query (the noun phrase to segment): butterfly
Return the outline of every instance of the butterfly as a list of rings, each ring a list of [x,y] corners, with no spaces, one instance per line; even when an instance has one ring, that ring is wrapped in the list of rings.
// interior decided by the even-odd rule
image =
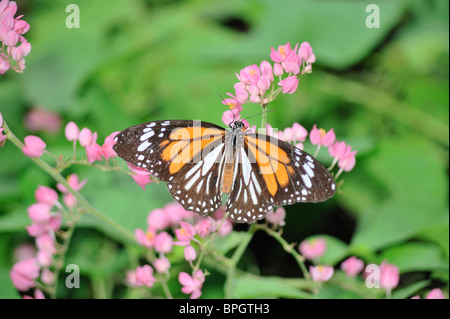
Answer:
[[[335,194],[336,185],[329,171],[312,156],[288,143],[268,135],[247,132],[242,121],[236,120],[230,124],[229,130],[208,122],[184,120],[167,120],[144,123],[122,130],[115,138],[114,151],[124,160],[136,166],[147,170],[155,177],[165,182],[173,198],[187,210],[202,215],[207,215],[216,211],[222,204],[223,194],[229,194],[226,203],[226,211],[233,222],[242,223],[252,223],[262,218],[275,207],[302,202],[319,202],[327,200]]]

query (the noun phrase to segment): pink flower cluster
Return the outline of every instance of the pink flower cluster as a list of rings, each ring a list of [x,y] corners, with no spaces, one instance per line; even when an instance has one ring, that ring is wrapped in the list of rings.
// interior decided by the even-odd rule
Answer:
[[[198,298],[201,294],[201,290],[204,280],[204,275],[202,271],[198,269],[194,269],[192,262],[197,259],[197,252],[192,242],[201,245],[201,240],[216,231],[219,236],[224,236],[228,234],[232,231],[232,223],[227,219],[223,219],[224,216],[223,207],[211,216],[205,217],[201,217],[196,214],[186,211],[182,206],[177,203],[171,203],[160,209],[155,209],[148,214],[147,221],[147,228],[145,231],[141,229],[135,229],[135,235],[136,239],[139,244],[158,253],[157,258],[151,261],[153,268],[159,273],[167,273],[171,266],[166,254],[172,253],[173,245],[184,246],[184,256],[193,269],[192,276],[183,272],[179,274],[179,281],[183,285],[182,292],[191,295],[191,298]],[[149,287],[153,284],[153,269],[150,265],[146,265],[144,270],[139,267],[134,271],[127,272],[127,282],[130,286],[135,287],[145,285]]]
[[[30,28],[30,25],[25,21],[20,19],[24,16],[23,15],[13,18],[17,11],[17,6],[16,2],[7,0],[0,0],[0,40],[1,44],[0,49],[0,74],[4,74],[11,66],[16,72],[22,73],[25,68],[25,61],[24,57],[28,55],[31,50],[31,46],[23,36]]]
[[[89,163],[93,163],[95,161],[102,161],[104,157],[107,160],[111,158],[117,157],[117,155],[112,148],[114,144],[114,137],[120,132],[114,132],[105,138],[103,145],[101,147],[97,142],[97,132],[92,133],[91,129],[84,128],[80,131],[77,125],[72,121],[66,125],[65,130],[65,134],[66,138],[70,141],[76,142],[78,140],[81,146],[85,148],[87,157]]]
[[[231,109],[223,113],[222,120],[227,126],[236,119],[239,119],[243,104],[250,102],[265,105],[274,99],[281,91],[285,94],[292,94],[297,90],[299,82],[298,76],[306,73],[310,73],[315,59],[312,49],[308,42],[304,42],[299,46],[297,43],[293,50],[289,42],[284,45],[280,45],[276,51],[272,46],[270,56],[274,64],[267,61],[262,61],[259,66],[255,64],[245,67],[236,75],[239,81],[234,85],[235,93],[227,93],[231,98],[224,99],[223,103]],[[276,77],[278,77],[277,88],[276,90],[274,83]],[[286,78],[282,79],[283,75]]]
[[[292,144],[298,148],[303,150],[303,143],[306,139],[308,135],[308,131],[304,127],[298,123],[294,123],[292,127],[289,127],[283,130],[276,132],[274,130],[270,124],[266,124],[266,134],[274,137],[281,140],[288,142]]]
[[[19,262],[15,264],[10,272],[10,276],[15,287],[20,291],[26,291],[36,286],[36,280],[40,277],[41,282],[45,285],[51,285],[54,281],[54,274],[50,269],[53,264],[53,256],[58,253],[57,247],[56,234],[60,230],[62,219],[61,211],[62,205],[59,201],[59,195],[54,189],[41,185],[36,189],[35,194],[36,202],[28,207],[28,215],[33,223],[25,228],[30,236],[35,238],[35,243],[38,251],[30,253],[29,248],[26,252],[19,255]],[[70,210],[75,206],[76,202],[75,198],[64,185],[58,183],[57,188],[63,193],[63,202]],[[86,180],[79,182],[77,174],[73,174],[67,177],[68,183],[73,189],[78,190],[85,186]],[[35,291],[35,297],[41,297],[42,292]]]

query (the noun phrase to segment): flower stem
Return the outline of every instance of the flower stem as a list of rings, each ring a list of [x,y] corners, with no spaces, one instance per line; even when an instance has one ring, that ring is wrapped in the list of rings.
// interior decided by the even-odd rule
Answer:
[[[52,176],[55,181],[64,185],[70,193],[72,193],[78,201],[80,205],[84,207],[87,212],[99,219],[113,228],[125,238],[134,242],[135,240],[134,234],[117,222],[94,207],[78,192],[71,187],[66,179],[61,175],[52,167],[40,158],[35,157],[31,157],[31,160],[51,176]],[[17,148],[22,149],[24,145],[13,133],[8,126],[4,120],[3,125],[5,132],[8,138]]]
[[[293,256],[297,262],[302,271],[304,276],[306,280],[311,280],[311,277],[308,271],[304,262],[305,258],[296,251],[293,246],[283,239],[280,233],[269,228],[264,225],[256,225],[256,230],[260,229],[264,231],[278,241],[282,246],[285,251]]]
[[[236,249],[232,257],[231,256],[230,264],[227,270],[224,291],[226,300],[227,299],[233,298],[234,279],[236,271],[236,267],[252,238],[254,233],[256,230],[256,222],[249,227],[249,228],[238,247]]]

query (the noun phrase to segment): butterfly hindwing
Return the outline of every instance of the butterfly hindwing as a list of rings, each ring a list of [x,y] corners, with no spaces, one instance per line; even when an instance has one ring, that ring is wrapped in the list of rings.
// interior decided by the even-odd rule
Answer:
[[[156,121],[133,126],[119,133],[116,137],[116,143],[113,148],[120,157],[134,165],[148,170],[151,174],[164,182],[168,182],[167,186],[172,195],[186,210],[204,214],[217,210],[221,203],[219,167],[224,148],[224,140],[225,130],[213,124],[199,121],[172,120],[170,121]]]

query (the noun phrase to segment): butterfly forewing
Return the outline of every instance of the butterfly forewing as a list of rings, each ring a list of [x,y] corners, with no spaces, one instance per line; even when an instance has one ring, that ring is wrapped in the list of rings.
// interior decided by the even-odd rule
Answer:
[[[224,140],[225,130],[213,124],[197,121],[174,120],[170,121],[156,121],[133,126],[119,133],[116,137],[116,143],[113,148],[120,157],[134,165],[148,170],[151,174],[164,182],[168,182],[167,187],[172,195],[186,210],[204,214],[213,212],[221,205],[220,180],[219,168],[224,150]]]

